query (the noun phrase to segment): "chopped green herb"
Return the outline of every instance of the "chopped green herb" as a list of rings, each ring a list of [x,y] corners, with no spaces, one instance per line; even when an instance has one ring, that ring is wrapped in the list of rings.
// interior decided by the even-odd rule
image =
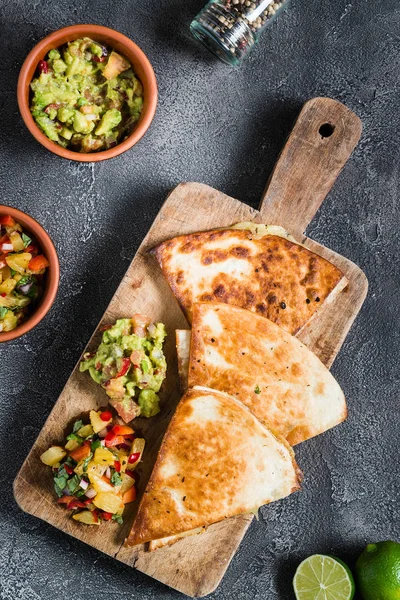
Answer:
[[[254,390],[254,393],[259,394],[261,393],[261,391],[258,385],[257,385]]]
[[[83,472],[87,472],[89,462],[90,462],[93,456],[93,455],[91,452],[90,455],[84,460],[83,467]]]
[[[25,248],[30,245],[31,241],[32,241],[31,238],[24,233],[22,233],[22,239],[24,243],[24,246]]]
[[[144,374],[148,373],[149,369],[147,361],[143,360],[142,360],[140,364],[142,370]]]
[[[101,447],[101,443],[100,439],[96,439],[96,440],[92,442],[91,447],[91,451],[94,452],[97,448]]]
[[[73,494],[75,493],[76,489],[79,485],[81,479],[80,476],[76,475],[75,475],[70,479],[68,480],[67,485],[69,491]]]
[[[30,291],[28,292],[27,296],[32,299],[36,299],[38,297],[39,293],[39,289],[37,285],[35,284],[34,283],[31,287]]]
[[[72,433],[68,435],[66,439],[69,440],[73,440],[79,443],[80,445],[83,441],[83,438],[76,434],[76,433]]]
[[[115,486],[121,485],[122,483],[122,479],[117,471],[115,471],[112,476],[110,482]]]
[[[58,469],[57,476],[58,477],[65,477],[67,480],[69,476],[64,467],[64,465],[63,465]]]
[[[0,307],[0,318],[4,318],[6,314],[8,311],[8,309],[4,307]]]
[[[54,482],[55,486],[59,488],[62,492],[64,490],[67,484],[67,478],[63,476],[57,477],[59,476],[55,477],[54,478]]]
[[[113,514],[112,516],[112,520],[116,521],[119,525],[123,524],[123,519],[121,515],[117,514]]]
[[[58,497],[62,497],[63,495],[63,490],[56,484],[54,484],[54,488],[56,493]]]
[[[11,268],[10,270],[11,272],[11,277],[15,277],[13,276],[16,275],[18,272]]]
[[[83,421],[81,420],[79,420],[75,422],[73,428],[73,433],[75,433],[80,429],[83,427]]]
[[[25,275],[21,277],[21,278],[18,282],[18,286],[21,286],[31,282],[31,277],[29,275]]]

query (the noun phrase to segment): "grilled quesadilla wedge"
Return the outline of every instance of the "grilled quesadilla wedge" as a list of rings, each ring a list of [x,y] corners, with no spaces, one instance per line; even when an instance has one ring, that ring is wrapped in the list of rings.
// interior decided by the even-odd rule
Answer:
[[[192,322],[192,307],[195,302],[222,302],[244,308],[268,318],[293,335],[305,325],[327,299],[332,300],[348,283],[342,272],[331,263],[297,243],[282,228],[248,223],[243,223],[224,229],[196,233],[177,237],[162,243],[153,250],[165,276],[188,320]]]
[[[292,446],[323,432],[342,422],[347,416],[347,409],[344,395],[339,385],[329,371],[317,357],[297,339],[267,319],[243,309],[223,304],[198,303],[193,306],[193,326],[191,338],[188,386],[203,385],[231,394],[245,404],[253,414],[275,432],[282,435]]]
[[[295,461],[293,451],[283,438],[279,438],[255,418],[241,402],[225,394],[205,388],[189,389],[180,402],[166,432],[152,474],[140,503],[137,515],[126,544],[135,545],[181,534],[222,520],[228,517],[247,512],[257,507],[282,498],[299,489],[301,473]]]

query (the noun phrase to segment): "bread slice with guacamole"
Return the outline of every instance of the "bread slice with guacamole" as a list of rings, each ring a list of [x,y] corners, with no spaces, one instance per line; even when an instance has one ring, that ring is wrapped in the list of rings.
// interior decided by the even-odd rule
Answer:
[[[158,454],[154,468],[139,506],[137,515],[126,543],[130,546],[196,532],[207,526],[232,516],[249,512],[263,505],[282,498],[299,489],[302,476],[290,447],[283,439],[275,435],[254,417],[240,401],[220,392],[203,388],[189,389],[181,400],[170,423]]]
[[[335,265],[296,242],[283,228],[251,223],[241,223],[226,229],[219,229],[180,236],[161,243],[153,251],[166,278],[189,322],[192,322],[192,307],[195,302],[222,302],[249,310],[267,318],[294,335],[319,311],[324,303],[332,301],[348,282],[344,275]]]

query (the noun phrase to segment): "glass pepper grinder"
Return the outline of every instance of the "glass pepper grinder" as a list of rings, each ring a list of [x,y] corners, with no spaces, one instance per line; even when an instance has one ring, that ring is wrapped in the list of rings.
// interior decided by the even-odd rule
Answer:
[[[237,66],[253,47],[266,27],[280,12],[288,4],[288,0],[211,0],[200,12],[192,22],[190,27],[193,35],[198,39],[212,52],[225,63]]]

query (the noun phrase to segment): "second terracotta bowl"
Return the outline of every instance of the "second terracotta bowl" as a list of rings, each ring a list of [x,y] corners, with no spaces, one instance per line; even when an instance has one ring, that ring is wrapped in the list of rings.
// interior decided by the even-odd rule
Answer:
[[[16,339],[33,329],[45,316],[52,306],[55,300],[59,283],[59,263],[57,253],[53,243],[50,237],[40,224],[30,216],[18,209],[0,204],[0,216],[9,215],[22,225],[24,231],[32,235],[37,241],[41,250],[49,262],[49,266],[47,270],[43,295],[39,303],[29,317],[14,329],[7,332],[0,332],[0,343]]]
[[[156,110],[157,100],[157,84],[153,69],[148,59],[141,49],[132,41],[121,33],[106,27],[88,24],[70,26],[59,30],[51,34],[39,42],[31,51],[24,62],[19,76],[17,93],[19,108],[23,119],[29,130],[39,143],[52,152],[66,159],[84,162],[96,162],[115,157],[135,145],[142,137],[150,126]],[[30,84],[36,73],[39,61],[45,59],[48,52],[81,37],[89,37],[114,49],[126,56],[131,63],[134,71],[142,83],[144,94],[144,103],[140,119],[131,133],[124,141],[109,150],[85,154],[66,149],[48,139],[36,124],[30,112]]]

